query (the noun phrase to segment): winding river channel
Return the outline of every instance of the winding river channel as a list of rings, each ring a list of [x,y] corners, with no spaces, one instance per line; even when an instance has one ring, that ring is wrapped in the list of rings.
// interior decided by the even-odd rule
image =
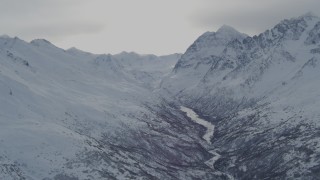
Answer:
[[[207,129],[205,134],[204,134],[202,138],[209,144],[211,144],[211,139],[213,138],[215,126],[211,123],[207,121],[200,118],[197,113],[195,113],[192,109],[182,106],[180,108],[181,111],[185,112],[188,117],[193,121],[203,126]],[[221,155],[214,150],[210,150],[209,153],[210,153],[214,156],[206,162],[204,163],[212,169],[215,169],[214,166],[215,163],[220,159]],[[230,180],[234,180],[234,177],[230,175],[219,171],[219,172],[217,173],[226,175]]]
[[[211,123],[200,118],[199,117],[192,109],[182,106],[180,107],[181,111],[185,112],[190,119],[199,124],[207,128],[206,132],[202,138],[208,142],[208,144],[211,144],[211,138],[213,137],[214,131],[215,126]]]

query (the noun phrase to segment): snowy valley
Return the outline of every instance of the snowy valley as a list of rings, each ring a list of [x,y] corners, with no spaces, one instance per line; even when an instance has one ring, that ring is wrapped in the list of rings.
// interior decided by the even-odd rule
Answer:
[[[96,55],[73,48],[66,50],[57,47],[46,40],[40,39],[27,42],[16,37],[0,36],[0,179],[8,180],[33,179],[55,180],[94,179],[319,179],[320,172],[320,18],[308,13],[300,17],[282,21],[273,28],[253,37],[241,33],[229,26],[223,26],[216,32],[207,32],[200,36],[187,50],[184,54],[175,54],[164,56],[146,55],[124,52],[116,55],[106,54]]]

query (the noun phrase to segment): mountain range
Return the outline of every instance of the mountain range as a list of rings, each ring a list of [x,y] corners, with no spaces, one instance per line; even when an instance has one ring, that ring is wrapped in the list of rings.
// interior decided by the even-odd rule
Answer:
[[[93,54],[74,48],[64,50],[43,39],[39,39],[27,42],[16,37],[0,36],[0,179],[10,180],[23,179],[63,180],[90,179],[319,179],[320,171],[320,18],[309,13],[302,16],[282,21],[271,29],[252,37],[240,32],[229,26],[225,25],[215,32],[207,32],[202,35],[182,54],[175,54],[164,56],[146,55],[124,52],[115,55],[107,54]],[[192,116],[212,124],[211,128],[212,136],[206,136],[207,130],[203,123],[197,123]]]

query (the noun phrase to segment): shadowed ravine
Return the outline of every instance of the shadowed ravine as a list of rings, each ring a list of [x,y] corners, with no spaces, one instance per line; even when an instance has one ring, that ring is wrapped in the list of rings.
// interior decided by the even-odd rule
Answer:
[[[182,106],[180,107],[181,111],[185,112],[188,117],[193,121],[203,126],[207,129],[205,134],[204,134],[202,138],[209,144],[213,144],[211,142],[212,137],[213,139],[214,132],[214,128],[215,128],[214,124],[211,123],[205,120],[200,118],[197,113],[192,110],[192,109]],[[209,151],[213,156],[212,158],[205,162],[206,165],[213,169],[215,169],[214,166],[216,162],[220,159],[221,155],[214,150]],[[218,171],[217,174],[221,175],[223,174],[227,176],[229,178],[227,179],[233,180],[234,178],[234,177],[228,174]]]

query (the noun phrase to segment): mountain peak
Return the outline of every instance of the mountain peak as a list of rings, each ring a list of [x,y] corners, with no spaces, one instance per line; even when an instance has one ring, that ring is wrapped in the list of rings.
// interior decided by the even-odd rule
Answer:
[[[132,51],[131,52],[125,51],[123,51],[115,55],[132,55],[136,56],[140,54],[137,53]]]
[[[228,25],[222,25],[217,31],[217,33],[221,33],[230,32],[239,33],[236,29]]]
[[[74,55],[95,55],[89,52],[84,51],[75,47],[72,47],[68,49],[65,51]]]
[[[30,42],[32,45],[39,46],[49,46],[47,45],[51,46],[54,46],[52,43],[45,39],[35,39]]]
[[[314,18],[319,16],[316,15],[312,12],[307,12],[307,13],[300,16],[299,18]]]
[[[0,38],[3,38],[8,39],[6,38],[11,38],[9,35],[5,34],[1,35],[0,34]]]
[[[35,39],[31,41],[30,44],[37,47],[51,49],[55,49],[61,51],[65,51],[65,50],[58,47],[53,44],[49,41],[45,39]]]
[[[70,47],[72,48],[67,49],[67,51],[81,51],[81,50],[75,47]]]
[[[238,31],[234,28],[228,25],[224,25],[220,27],[216,32],[216,34],[222,37],[233,37],[231,38],[244,37],[242,38],[249,36],[245,34]]]
[[[50,44],[52,43],[45,39],[35,39],[30,42],[31,43],[45,43]]]
[[[66,50],[67,52],[80,53],[88,53],[75,47],[72,47]]]

